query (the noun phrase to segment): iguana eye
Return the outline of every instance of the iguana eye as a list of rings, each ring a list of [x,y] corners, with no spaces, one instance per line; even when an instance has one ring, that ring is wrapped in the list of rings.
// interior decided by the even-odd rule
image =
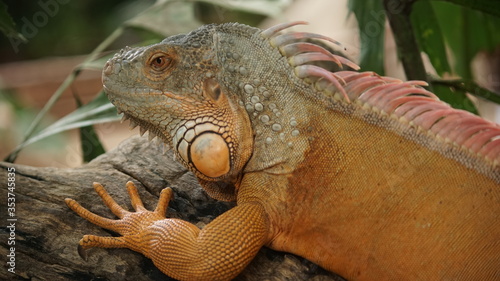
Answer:
[[[162,52],[151,57],[150,61],[150,65],[153,70],[157,71],[161,71],[165,70],[169,65],[170,67],[171,59],[171,58]]]

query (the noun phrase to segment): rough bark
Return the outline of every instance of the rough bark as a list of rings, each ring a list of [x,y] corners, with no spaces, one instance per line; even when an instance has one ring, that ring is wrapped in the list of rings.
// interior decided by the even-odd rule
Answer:
[[[0,162],[0,180],[2,188],[0,196],[2,223],[10,224],[6,205],[8,193],[8,168],[15,168],[15,224],[15,229],[3,227],[0,231],[0,254],[3,260],[0,280],[171,280],[157,269],[150,260],[139,254],[127,249],[88,249],[88,261],[83,260],[77,253],[77,243],[84,234],[92,234],[105,236],[116,235],[92,224],[79,217],[64,204],[64,198],[73,198],[93,212],[111,218],[115,218],[92,189],[92,182],[101,182],[118,203],[131,209],[124,183],[131,180],[138,184],[139,192],[147,208],[152,209],[156,206],[159,193],[162,188],[169,186],[174,189],[174,200],[169,204],[168,216],[190,221],[201,227],[231,207],[230,203],[218,202],[208,197],[198,184],[194,176],[172,159],[172,153],[162,155],[160,147],[141,138],[132,138],[122,143],[119,147],[76,169],[39,168]],[[338,277],[299,257],[286,253],[280,253],[264,248],[252,263],[236,280],[343,280]],[[8,271],[10,265],[6,263],[15,252],[15,274]],[[10,241],[15,241],[15,245],[8,245]],[[15,239],[8,240],[12,233]]]

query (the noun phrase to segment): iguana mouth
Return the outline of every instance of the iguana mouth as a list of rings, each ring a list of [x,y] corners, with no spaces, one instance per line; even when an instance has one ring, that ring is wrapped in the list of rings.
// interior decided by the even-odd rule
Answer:
[[[166,91],[162,91],[161,94],[161,95],[165,95],[163,96],[176,100],[188,103],[196,103],[197,101],[191,98],[190,98],[186,95],[178,95],[171,92]]]
[[[141,137],[148,131],[148,141],[151,141],[157,137],[157,141],[162,143],[164,148],[164,154],[171,145],[170,138],[164,136],[161,129],[155,126],[150,123],[145,122],[142,120],[132,116],[124,112],[119,112],[119,114],[123,113],[122,117],[121,122],[122,123],[128,120],[129,122],[129,129],[132,130],[139,126],[139,133]]]

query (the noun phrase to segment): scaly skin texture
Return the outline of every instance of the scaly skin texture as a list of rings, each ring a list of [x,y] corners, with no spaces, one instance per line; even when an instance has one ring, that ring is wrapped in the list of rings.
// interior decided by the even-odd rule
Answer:
[[[145,210],[132,183],[127,185],[136,212],[130,213],[118,207],[98,183],[95,188],[106,204],[121,220],[113,221],[90,213],[73,200],[67,199],[68,206],[81,216],[100,226],[121,233],[120,238],[85,236],[80,242],[80,247],[125,247],[142,253],[151,259],[167,275],[182,280],[231,280],[248,264],[262,246],[298,254],[350,280],[499,280],[500,275],[500,130],[498,126],[465,112],[452,109],[420,86],[426,83],[416,81],[404,82],[367,72],[343,71],[330,72],[310,62],[321,60],[357,69],[354,64],[302,39],[331,39],[308,33],[282,33],[297,22],[277,26],[264,31],[239,24],[207,25],[186,35],[174,36],[152,46],[123,50],[107,63],[103,72],[103,83],[109,98],[133,127],[140,125],[142,134],[149,129],[150,137],[157,137],[174,149],[177,159],[195,173],[204,189],[217,200],[237,200],[238,205],[200,230],[188,222],[165,218],[165,210],[171,191],[166,188],[154,213]]]

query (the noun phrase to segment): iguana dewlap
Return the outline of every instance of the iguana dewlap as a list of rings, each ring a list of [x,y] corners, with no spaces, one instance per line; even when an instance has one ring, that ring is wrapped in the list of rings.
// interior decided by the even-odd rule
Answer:
[[[100,226],[121,233],[122,238],[86,236],[79,242],[82,247],[126,247],[142,253],[167,275],[180,280],[228,280],[237,276],[263,246],[300,255],[351,280],[500,280],[500,127],[466,112],[452,109],[421,87],[426,83],[415,81],[405,82],[368,72],[340,71],[332,72],[311,63],[318,61],[327,61],[357,69],[354,64],[305,39],[333,40],[316,34],[282,31],[301,22],[275,26],[264,31],[240,24],[205,25],[188,34],[169,37],[160,43],[145,47],[124,49],[107,62],[103,72],[104,88],[110,100],[133,126],[140,125],[142,134],[147,130],[173,148],[179,161],[195,173],[204,189],[217,200],[237,200],[237,206],[217,218],[201,230],[187,222],[176,219],[165,219],[165,210],[172,190],[165,189],[154,213],[145,210],[132,183],[127,184],[136,213],[120,209],[98,183],[95,189],[120,220],[109,220],[88,212],[70,198],[67,204],[81,216]]]

